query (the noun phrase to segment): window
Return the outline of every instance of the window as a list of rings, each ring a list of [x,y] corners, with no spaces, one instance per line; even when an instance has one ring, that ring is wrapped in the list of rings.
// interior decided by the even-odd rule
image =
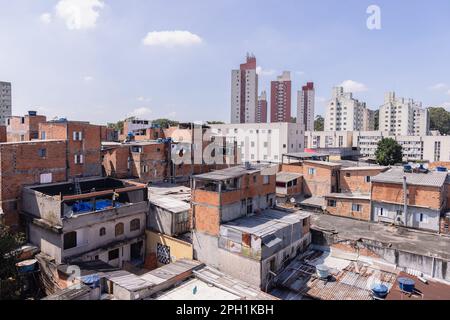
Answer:
[[[79,154],[78,155],[74,155],[74,163],[77,164],[83,164],[83,155]]]
[[[310,175],[314,175],[316,173],[316,169],[314,168],[308,168],[308,174]]]
[[[124,224],[122,223],[118,223],[117,225],[116,223],[115,230],[115,235],[116,237],[124,234]]]
[[[328,206],[331,207],[336,207],[336,200],[328,200]]]
[[[149,170],[148,165],[143,165],[142,167],[142,171],[143,173],[147,173]]]
[[[371,176],[366,176],[365,181],[367,182],[365,183],[370,183],[371,181]]]
[[[270,177],[268,175],[264,175],[263,178],[263,184],[269,184],[270,182]]]
[[[46,150],[44,147],[43,149],[39,149],[38,151],[39,157],[44,158],[46,157]]]
[[[378,216],[382,217],[387,215],[386,214],[384,210],[384,208],[376,207],[375,208],[375,212]]]
[[[352,204],[352,211],[355,212],[360,212],[361,210],[361,205],[359,204]]]
[[[41,174],[40,175],[40,182],[41,184],[50,183],[52,182],[52,173],[43,173]]]
[[[44,140],[46,139],[46,133],[47,132],[43,131],[41,133],[41,139]]]
[[[256,183],[257,181],[257,176],[255,176],[257,175],[253,176],[253,183]]]
[[[417,221],[421,223],[428,223],[428,219],[427,215],[426,215],[422,213],[418,213],[416,216]]]
[[[112,250],[108,252],[108,259],[109,261],[118,259],[119,257],[119,248]]]
[[[64,234],[64,242],[63,246],[64,250],[75,248],[77,245],[77,235],[76,231],[72,231],[74,232],[71,232]]]
[[[351,173],[348,172],[344,175],[347,177],[351,177]]]
[[[106,230],[103,226],[101,229],[100,227],[99,234],[101,236],[105,236],[106,234]]]
[[[130,231],[136,231],[140,229],[140,219],[133,219],[130,223]]]
[[[24,124],[25,122],[25,118],[23,117],[21,117],[21,124]]]
[[[140,146],[132,146],[132,152],[141,153],[142,153],[142,147]],[[181,152],[184,150],[179,151]],[[179,155],[182,156],[182,155],[183,154]]]
[[[76,141],[81,141],[83,139],[82,134],[82,132],[80,131],[76,132],[78,131],[74,131],[73,134],[73,140]]]

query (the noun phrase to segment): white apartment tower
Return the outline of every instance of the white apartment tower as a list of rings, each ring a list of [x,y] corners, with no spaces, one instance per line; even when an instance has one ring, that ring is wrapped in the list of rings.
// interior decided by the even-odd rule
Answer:
[[[369,116],[365,102],[361,102],[354,98],[352,93],[344,92],[344,87],[334,87],[332,94],[332,98],[328,103],[326,110],[325,121],[325,131],[351,131],[368,130],[367,126],[370,123]]]
[[[303,86],[301,91],[298,91],[297,102],[297,123],[304,124],[305,128],[305,131],[314,131],[315,101],[315,91],[313,82],[309,82],[304,86]]]
[[[12,102],[11,87],[11,83],[7,82],[1,82],[0,80],[0,125],[5,125],[6,123],[6,119],[12,116]]]
[[[252,55],[247,55],[247,59],[246,63],[240,65],[240,70],[232,70],[231,97],[231,123],[256,123],[256,112],[258,101],[258,76],[256,72],[256,58]]]
[[[379,128],[381,131],[388,132],[393,135],[411,136],[426,135],[429,133],[429,115],[428,110],[423,108],[421,102],[417,102],[412,99],[398,98],[396,97],[395,92],[390,92],[385,95],[385,103],[380,107],[379,122]]]

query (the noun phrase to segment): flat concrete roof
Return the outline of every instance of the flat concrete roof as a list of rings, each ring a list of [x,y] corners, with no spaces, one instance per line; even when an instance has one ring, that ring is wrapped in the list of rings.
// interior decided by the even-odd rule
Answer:
[[[360,221],[342,217],[320,214],[311,214],[311,228],[322,231],[336,232],[341,239],[352,240],[356,241],[362,239],[366,239],[383,243],[388,244],[394,249],[426,256],[434,256],[446,260],[450,260],[450,237],[415,230],[411,229],[401,228],[380,223],[375,223]]]
[[[242,232],[262,237],[273,233],[284,228],[288,225],[293,225],[300,222],[303,219],[309,217],[309,213],[302,211],[291,212],[287,211],[272,209],[268,209],[259,214],[234,220],[221,225],[221,227],[238,230]]]
[[[215,171],[208,173],[197,175],[194,176],[194,179],[221,181],[240,177],[249,174],[253,174],[261,171],[266,168],[271,166],[267,164],[251,164],[248,170],[244,165],[237,166]]]
[[[315,153],[301,152],[298,152],[294,153],[287,153],[282,155],[291,158],[304,159],[308,158],[323,157],[327,157],[330,155],[326,153]]]
[[[316,164],[317,165],[322,165],[330,167],[341,167],[341,164],[337,163],[330,162],[324,161],[309,160],[305,160],[304,163]]]
[[[341,169],[341,171],[354,171],[371,170],[386,170],[390,167],[380,166],[360,166],[362,167],[356,166],[352,166],[354,167],[346,167]]]
[[[370,194],[366,194],[348,193],[331,193],[329,194],[328,194],[324,197],[331,198],[349,199],[362,200],[366,200],[370,201],[371,197],[370,198]]]

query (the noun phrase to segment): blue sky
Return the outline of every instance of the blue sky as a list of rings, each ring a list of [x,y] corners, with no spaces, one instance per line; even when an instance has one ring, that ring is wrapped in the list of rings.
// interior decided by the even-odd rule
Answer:
[[[58,116],[101,123],[115,121],[129,115],[138,115],[148,118],[168,117],[184,121],[229,120],[230,98],[230,71],[244,61],[246,52],[253,52],[262,71],[260,77],[260,89],[269,89],[269,82],[284,70],[291,70],[295,92],[305,81],[315,81],[318,113],[324,113],[324,100],[329,98],[332,87],[348,80],[361,91],[354,94],[374,109],[381,105],[385,91],[395,90],[399,96],[410,97],[423,102],[427,106],[443,105],[450,111],[450,2],[446,0],[422,1],[408,0],[382,1],[348,0],[344,1],[326,0],[311,1],[293,0],[274,1],[234,0],[163,1],[147,0],[0,0],[0,80],[13,82],[13,114],[22,114],[31,109],[37,109],[51,117]],[[366,8],[373,3],[381,8],[381,30],[368,30]]]

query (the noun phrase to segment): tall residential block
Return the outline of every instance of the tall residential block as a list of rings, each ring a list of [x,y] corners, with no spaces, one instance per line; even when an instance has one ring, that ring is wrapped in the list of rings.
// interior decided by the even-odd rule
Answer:
[[[325,125],[325,131],[351,131],[366,130],[369,121],[367,121],[368,117],[368,110],[365,102],[361,102],[354,98],[352,93],[348,92],[344,92],[344,87],[333,87],[332,97],[326,108]]]
[[[304,86],[303,86],[301,91],[298,91],[297,102],[297,123],[304,124],[305,128],[305,131],[314,131],[315,102],[315,91],[313,82],[309,82]]]
[[[256,58],[252,55],[247,55],[246,63],[240,65],[240,70],[232,70],[231,97],[231,123],[255,123],[256,119],[256,112],[258,100],[258,76],[256,72]]]
[[[385,103],[380,107],[379,124],[379,130],[388,132],[394,135],[427,135],[429,131],[429,115],[428,110],[423,108],[421,102],[417,102],[412,99],[398,98],[396,97],[395,92],[390,92],[385,95]]]
[[[1,82],[0,80],[0,125],[5,125],[6,123],[6,119],[9,118],[12,114],[12,102],[11,87],[11,83],[7,82]]]
[[[282,75],[278,77],[276,81],[271,81],[271,122],[291,122],[291,85],[290,72],[284,71]]]
[[[262,92],[258,99],[258,103],[256,113],[256,123],[267,123],[267,109],[268,105],[267,100],[267,96],[266,91],[262,91]]]

